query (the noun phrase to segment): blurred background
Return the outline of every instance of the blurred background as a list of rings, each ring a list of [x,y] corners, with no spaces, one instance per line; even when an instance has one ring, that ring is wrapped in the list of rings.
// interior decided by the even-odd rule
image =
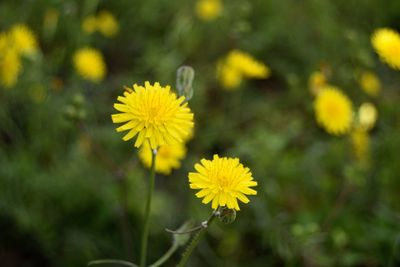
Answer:
[[[211,227],[192,257],[189,266],[400,266],[400,166],[396,160],[400,147],[400,93],[400,73],[380,61],[371,44],[370,38],[375,29],[385,26],[400,31],[400,0],[352,0],[252,0],[192,0],[105,1],[101,0],[31,0],[21,1],[1,0],[0,6],[0,260],[3,267],[36,266],[86,266],[88,261],[100,258],[114,258],[138,261],[148,171],[142,163],[132,142],[124,142],[112,123],[113,105],[125,86],[148,81],[175,86],[176,70],[183,64],[195,68],[194,94],[189,104],[195,115],[195,130],[180,168],[167,175],[157,175],[150,237],[149,262],[153,262],[169,248],[172,239],[164,228],[176,229],[188,218],[201,222],[209,216],[211,208],[202,204],[188,187],[187,174],[201,158],[211,158],[213,154],[237,157],[253,171],[258,193],[238,212],[236,221],[228,225],[217,223]],[[331,135],[318,125],[313,107],[315,90],[319,83],[329,83],[339,87],[352,100],[354,113],[363,102],[373,103],[379,115],[374,127],[360,137],[351,133],[339,136]],[[235,88],[226,88],[217,75],[218,64],[234,49],[243,51],[270,69],[270,75],[255,79],[245,79]],[[3,41],[14,32],[21,47]],[[181,253],[181,248],[164,266],[174,266]],[[367,82],[361,78],[367,73]]]

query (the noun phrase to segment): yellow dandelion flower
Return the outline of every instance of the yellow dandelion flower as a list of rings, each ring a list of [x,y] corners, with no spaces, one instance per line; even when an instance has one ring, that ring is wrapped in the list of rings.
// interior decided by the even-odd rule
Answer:
[[[360,76],[359,81],[360,86],[364,92],[371,96],[375,97],[378,96],[381,90],[381,84],[379,79],[373,72],[367,71],[363,71]]]
[[[357,160],[364,161],[369,158],[370,150],[370,138],[368,132],[361,128],[356,128],[352,131],[351,136],[351,142],[354,154]]]
[[[160,146],[168,144],[169,145],[182,142],[184,137],[188,135],[189,132],[194,125],[193,118],[194,116],[187,103],[183,103],[186,97],[182,96],[178,98],[176,94],[172,92],[170,86],[163,87],[157,82],[153,85],[146,81],[144,86],[134,84],[132,89],[127,88],[123,96],[118,96],[119,103],[114,104],[114,108],[122,113],[112,115],[112,119],[114,123],[126,123],[115,130],[119,131],[129,131],[123,138],[124,141],[130,140],[138,134],[134,147],[140,147],[147,139],[152,149],[156,149]]]
[[[371,130],[375,125],[377,120],[378,114],[376,107],[371,103],[363,103],[360,107],[358,111],[358,126],[367,131]]]
[[[220,158],[218,155],[214,155],[213,160],[202,159],[197,165],[196,163],[194,167],[197,172],[191,172],[188,176],[191,189],[197,189],[201,190],[195,194],[199,198],[204,198],[202,201],[205,205],[212,201],[212,208],[216,210],[219,206],[223,207],[226,206],[230,209],[240,210],[237,199],[244,203],[248,203],[249,199],[244,195],[257,195],[256,191],[250,188],[256,186],[257,182],[253,180],[252,174],[249,169],[240,163],[238,158],[230,158],[224,157]]]
[[[385,62],[391,67],[398,70],[400,69],[400,37],[399,33],[391,29],[387,28],[381,28],[376,30],[373,34],[371,38],[371,43],[383,62]]]
[[[22,68],[21,65],[21,61],[20,56],[16,49],[7,49],[1,57],[0,60],[0,81],[3,86],[7,88],[10,88],[14,86],[17,82],[19,74]]]
[[[255,59],[249,54],[239,50],[232,50],[227,56],[226,60],[226,64],[231,67],[237,69],[244,77],[251,78],[267,78],[270,74],[270,70],[264,63],[260,62]]]
[[[12,43],[12,45],[16,48],[18,52],[22,54],[27,55],[34,53],[38,50],[38,46],[36,37],[34,33],[25,25],[21,24],[18,24],[13,26],[10,30],[10,39]]]
[[[310,91],[313,96],[317,96],[320,91],[323,87],[327,85],[327,81],[326,77],[323,72],[319,71],[316,71],[312,73],[309,78],[308,83]]]
[[[220,62],[217,67],[217,77],[221,83],[224,88],[229,90],[236,89],[238,88],[242,81],[242,74],[236,69],[228,65],[221,62]]]
[[[181,165],[181,160],[185,157],[186,153],[186,149],[184,143],[177,143],[172,145],[163,145],[159,147],[157,151],[157,155],[155,164],[156,168],[156,172],[161,173],[167,175],[171,174],[172,169],[179,169]],[[151,168],[152,158],[152,151],[150,147],[148,142],[144,142],[139,151],[139,157],[143,163],[147,168]]]
[[[83,20],[82,24],[82,28],[85,33],[90,34],[94,33],[97,29],[97,18],[95,16],[91,15],[90,15]]]
[[[316,115],[316,119],[319,124],[329,133],[335,135],[341,135],[347,133],[351,128],[353,119],[352,104],[349,98],[337,88],[332,86],[324,88],[318,95],[315,101],[314,106]]]
[[[115,36],[118,32],[119,30],[119,26],[118,22],[114,16],[113,15],[113,14],[107,11],[102,11],[98,14],[97,19],[97,27],[100,32],[105,36],[107,37],[111,37]]]
[[[73,57],[73,61],[76,71],[80,75],[85,79],[95,82],[99,82],[104,78],[106,71],[106,66],[102,54],[98,50],[91,48],[88,47],[77,50]]]
[[[220,0],[198,0],[196,4],[196,6],[195,10],[197,15],[201,20],[206,21],[211,21],[215,19],[221,14],[223,6]]]

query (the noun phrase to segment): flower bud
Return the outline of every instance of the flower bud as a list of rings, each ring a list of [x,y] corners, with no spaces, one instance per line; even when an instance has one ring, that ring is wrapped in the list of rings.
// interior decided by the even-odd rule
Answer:
[[[187,101],[188,101],[192,98],[193,94],[193,88],[192,84],[194,79],[195,72],[193,68],[189,66],[180,66],[182,67],[178,68],[177,73],[176,85],[179,97],[180,96],[184,96],[186,100]]]
[[[225,224],[230,224],[234,222],[236,218],[236,212],[234,209],[230,209],[226,207],[221,207],[219,211],[220,213],[218,217],[220,221],[224,223]]]

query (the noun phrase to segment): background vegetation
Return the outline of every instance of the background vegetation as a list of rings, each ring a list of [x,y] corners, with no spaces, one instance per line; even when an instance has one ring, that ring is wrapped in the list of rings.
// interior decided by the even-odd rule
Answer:
[[[188,145],[188,153],[180,169],[167,176],[158,175],[150,237],[150,262],[155,260],[171,245],[170,236],[164,229],[177,227],[189,217],[200,222],[209,216],[210,207],[201,204],[188,187],[187,174],[201,157],[210,158],[214,153],[239,157],[252,171],[259,184],[257,196],[239,212],[236,221],[231,225],[214,224],[191,258],[191,266],[400,266],[400,166],[396,160],[400,147],[399,73],[380,62],[370,43],[371,33],[380,26],[400,30],[400,2],[396,0],[335,0],[283,0],[223,1],[222,13],[213,21],[202,21],[195,13],[195,1],[175,0],[118,1],[68,0],[11,1],[3,0],[0,4],[0,29],[5,31],[16,23],[25,23],[36,33],[41,53],[34,58],[23,60],[23,71],[12,89],[0,88],[0,260],[2,266],[85,266],[88,261],[99,258],[131,259],[137,262],[147,179],[147,172],[139,161],[132,143],[123,142],[111,121],[112,106],[125,85],[154,81],[174,86],[176,69],[184,63],[195,68],[194,96],[190,103],[196,122],[194,137]],[[357,107],[366,100],[376,104],[379,114],[377,125],[371,133],[371,154],[368,163],[355,159],[349,136],[333,137],[317,126],[308,84],[309,74],[320,69],[329,69],[331,83],[341,87]],[[237,91],[223,91],[215,77],[216,62],[232,49],[242,49],[270,67],[272,75],[269,79],[245,82]],[[75,73],[72,62],[73,51],[84,46],[94,47],[103,53],[107,67],[107,75],[101,83],[86,82]],[[119,22],[119,32],[114,38],[107,38],[98,33],[86,34],[80,27],[84,18],[101,10],[109,10]],[[379,97],[372,99],[361,90],[357,76],[364,70],[374,71],[381,80],[383,89]],[[53,22],[45,19],[50,11],[57,15]],[[179,256],[178,252],[165,266],[172,266]]]

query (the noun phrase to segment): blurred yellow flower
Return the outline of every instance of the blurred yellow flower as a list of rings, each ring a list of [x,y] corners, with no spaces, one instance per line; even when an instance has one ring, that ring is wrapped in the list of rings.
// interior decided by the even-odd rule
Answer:
[[[242,74],[236,69],[224,63],[220,62],[217,67],[217,75],[222,85],[225,89],[236,89],[241,84],[242,80]]]
[[[94,16],[92,15],[85,18],[82,23],[82,28],[85,33],[90,34],[94,33],[97,29],[97,18]]]
[[[7,88],[10,88],[14,86],[17,82],[19,74],[22,68],[21,64],[21,60],[19,54],[16,49],[10,48],[2,52],[3,53],[0,57],[0,81],[3,86]]]
[[[106,11],[102,11],[98,14],[97,19],[97,27],[100,32],[105,36],[107,37],[111,37],[115,36],[118,32],[119,30],[119,26],[118,22],[115,18],[110,12]]]
[[[231,67],[237,69],[244,77],[249,78],[267,78],[270,74],[270,69],[264,64],[260,62],[255,59],[249,54],[239,50],[233,50],[226,56],[226,64]]]
[[[12,45],[16,48],[19,53],[26,55],[32,54],[38,50],[38,46],[36,37],[34,33],[25,25],[21,24],[18,24],[13,26],[10,30],[9,35],[10,33],[10,41]]]
[[[371,103],[363,103],[360,107],[358,111],[358,126],[364,130],[367,131],[371,130],[375,125],[377,120],[378,114],[376,107]]]
[[[157,82],[152,85],[146,81],[144,86],[133,84],[133,90],[129,88],[124,92],[124,96],[118,96],[119,103],[114,104],[114,108],[122,113],[112,115],[112,119],[114,123],[121,123],[125,122],[125,124],[115,129],[119,132],[128,130],[128,132],[123,138],[124,141],[130,140],[138,134],[134,147],[140,147],[145,141],[149,141],[151,149],[155,149],[166,144],[171,145],[183,142],[184,137],[188,135],[191,129],[194,125],[193,118],[194,116],[189,107],[187,102],[184,103],[185,97],[182,96],[178,98],[176,94],[170,91],[170,86],[163,87]]]
[[[108,11],[101,11],[97,16],[93,15],[86,17],[82,23],[82,28],[85,33],[90,34],[91,34],[98,30],[102,34],[107,37],[111,37],[115,36],[118,32],[119,30],[119,26],[118,22],[114,16],[113,15],[113,14]]]
[[[337,88],[332,86],[327,86],[319,93],[315,101],[314,105],[316,117],[317,122],[329,133],[335,135],[340,135],[348,133],[351,128],[353,119],[352,103],[351,103],[350,99]]]
[[[364,161],[368,159],[369,158],[370,150],[370,138],[368,132],[361,128],[356,127],[352,132],[351,135],[351,141],[353,149],[354,154],[357,160]]]
[[[386,62],[390,66],[395,69],[400,70],[400,34],[395,31],[391,29],[387,28],[381,28],[376,30],[373,34],[371,38],[371,42],[374,48],[380,57],[382,61]]]
[[[92,48],[86,47],[87,48],[82,48],[75,52],[73,57],[73,61],[76,71],[80,75],[85,79],[89,80],[93,82],[97,82],[102,81],[104,77],[106,72],[106,66],[102,54],[97,50]]]
[[[218,17],[221,14],[223,6],[220,0],[198,0],[196,4],[196,6],[195,10],[198,17],[202,20],[207,21],[211,21]]]
[[[308,81],[308,85],[311,93],[313,96],[317,96],[320,91],[323,87],[327,85],[327,81],[326,77],[322,71],[314,71],[310,76]]]
[[[240,85],[243,78],[265,78],[269,77],[270,73],[270,69],[264,64],[260,62],[255,59],[249,54],[239,50],[231,50],[226,57],[217,64],[217,77],[220,81],[223,87],[229,90],[236,89]]]
[[[169,175],[172,171],[172,169],[178,169],[181,165],[180,161],[185,157],[186,153],[186,149],[184,143],[177,143],[172,145],[163,145],[158,148],[157,152],[156,163],[155,161],[156,172],[161,173],[165,175]],[[139,151],[139,157],[143,163],[147,168],[151,168],[152,158],[152,151],[150,147],[148,142],[144,142]]]
[[[198,172],[190,172],[188,176],[189,176],[190,189],[199,189],[200,191],[196,193],[196,197],[203,198],[202,203],[207,204],[212,201],[212,208],[216,210],[219,206],[223,207],[226,206],[230,209],[240,210],[237,199],[244,203],[248,203],[249,199],[244,195],[257,195],[256,191],[250,188],[251,187],[257,186],[257,182],[253,180],[252,174],[249,169],[240,163],[238,158],[229,158],[225,157],[221,158],[217,155],[214,155],[213,160],[202,159],[200,164],[195,164],[194,168]]]
[[[360,87],[362,88],[364,92],[371,96],[375,97],[378,96],[381,90],[381,84],[379,79],[373,72],[367,71],[365,71],[361,73],[359,80]]]

